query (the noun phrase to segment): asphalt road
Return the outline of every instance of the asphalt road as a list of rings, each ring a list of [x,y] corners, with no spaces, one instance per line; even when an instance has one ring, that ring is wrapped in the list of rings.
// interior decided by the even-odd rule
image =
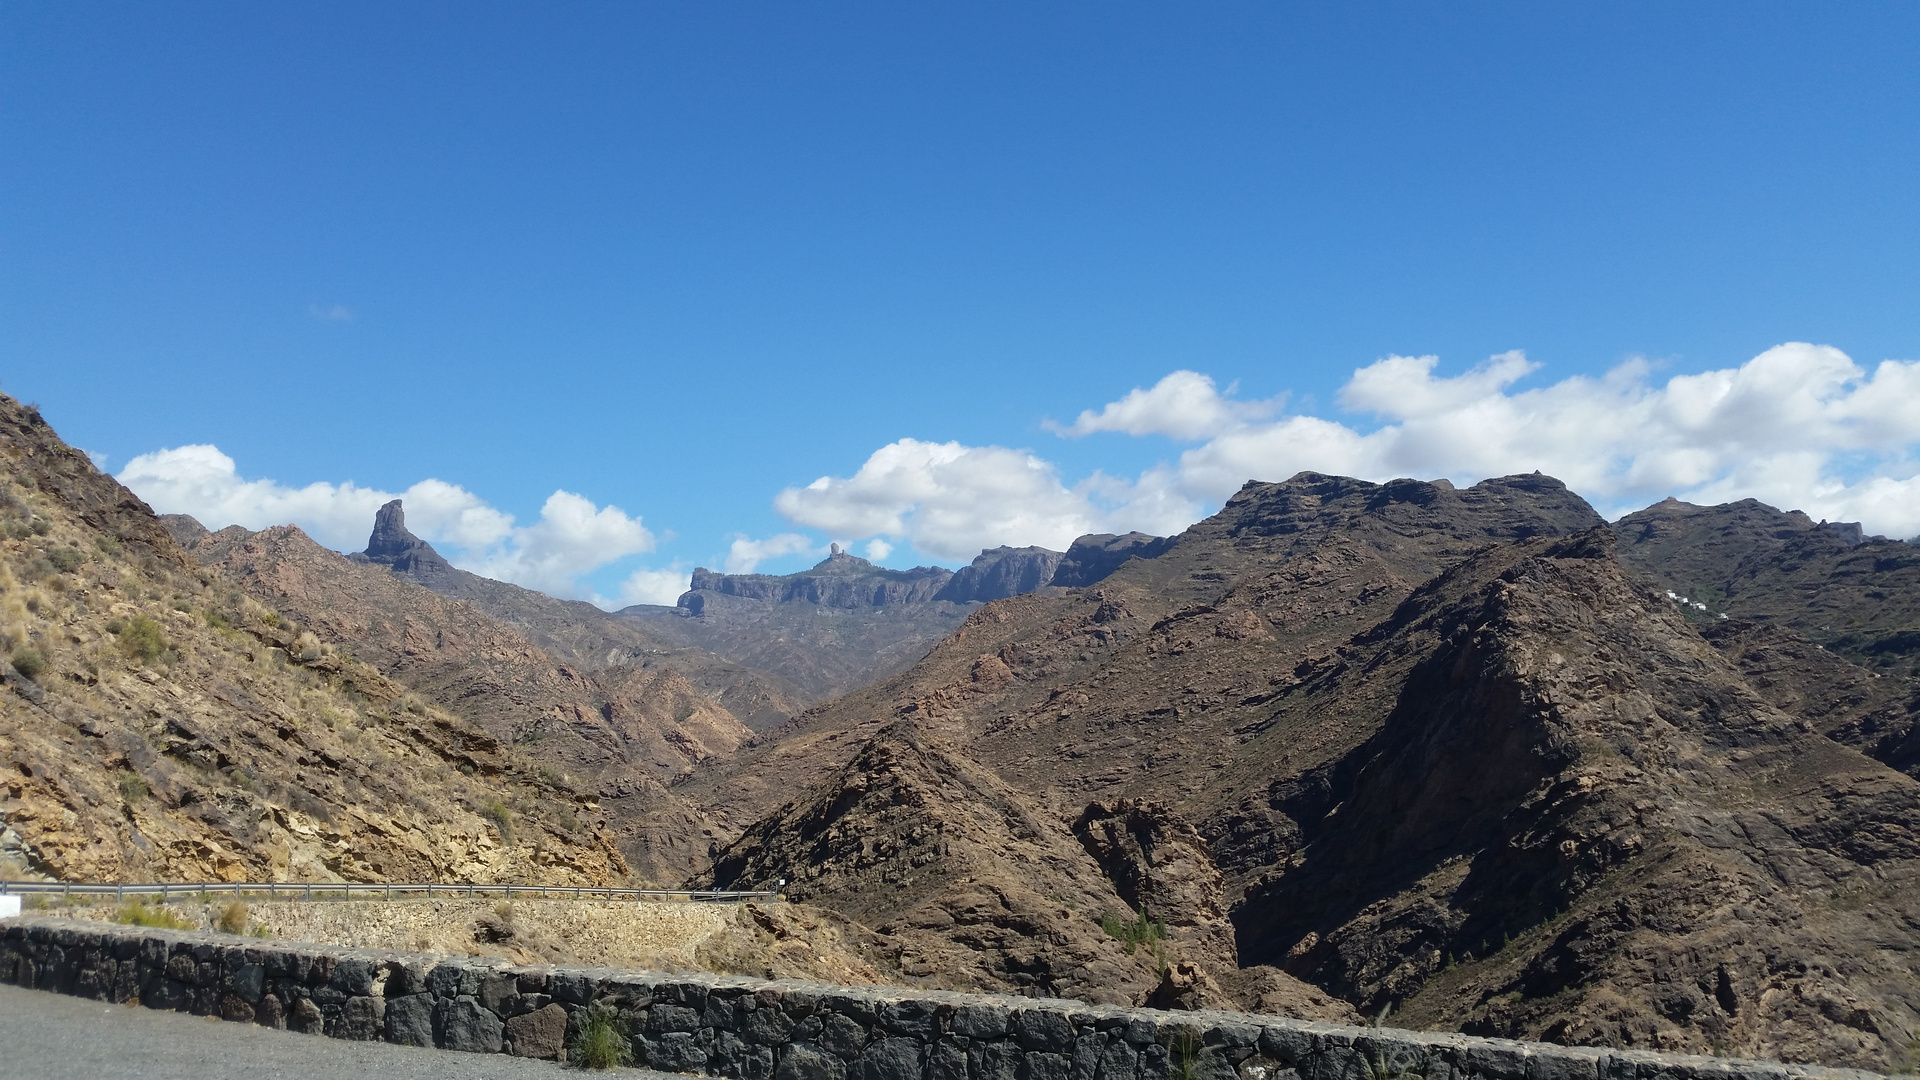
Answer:
[[[578,1080],[591,1075],[551,1062],[331,1039],[175,1013],[105,1003],[0,984],[0,1080],[340,1080],[524,1080],[565,1077]],[[624,1069],[615,1075],[643,1080],[671,1080],[663,1073]]]

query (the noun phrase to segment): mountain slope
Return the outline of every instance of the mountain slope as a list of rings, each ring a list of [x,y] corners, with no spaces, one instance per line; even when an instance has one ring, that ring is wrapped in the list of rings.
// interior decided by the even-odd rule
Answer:
[[[786,575],[727,575],[696,569],[689,590],[674,608],[634,606],[617,613],[656,637],[709,652],[794,687],[808,703],[830,699],[913,664],[931,645],[960,625],[973,605],[933,599],[954,575],[939,567],[920,567],[907,571],[886,570],[836,548],[828,558],[807,571]]]
[[[628,873],[595,803],[511,752],[490,734],[417,700],[367,666],[340,655],[187,558],[146,506],[59,439],[36,413],[0,396],[0,457],[8,474],[0,486],[0,604],[4,610],[7,662],[0,665],[0,806],[6,825],[0,872],[46,874],[74,880],[541,880],[590,884],[621,881]]]
[[[354,561],[384,567],[394,575],[454,599],[463,600],[515,630],[561,663],[588,670],[641,661],[679,671],[693,686],[754,731],[778,725],[803,707],[802,692],[773,675],[746,669],[705,650],[679,645],[647,630],[634,620],[619,617],[586,602],[562,600],[505,582],[488,579],[452,566],[430,546],[406,529],[401,500],[393,500],[377,513],[366,551],[347,556]]]
[[[1243,1003],[1253,975],[1276,967],[1374,1014],[1388,1006],[1418,1026],[1900,1068],[1920,1023],[1913,965],[1920,925],[1920,784],[1836,740],[1902,704],[1836,675],[1795,706],[1826,724],[1774,707],[1659,589],[1617,559],[1612,529],[1549,477],[1508,477],[1463,491],[1405,480],[1384,486],[1310,474],[1248,489],[1151,560],[1132,561],[1092,589],[989,603],[909,671],[796,717],[783,731],[683,779],[675,789],[744,835],[716,860],[717,882],[777,867],[819,887],[818,901],[970,948],[966,923],[876,909],[854,852],[793,841],[905,721],[929,749],[978,771],[962,800],[1018,803],[1037,834],[1073,833],[1116,897],[1158,905],[1183,953]],[[909,910],[953,914],[977,856],[921,844]],[[1144,859],[1113,856],[1191,833],[1176,884],[1141,889]],[[1015,862],[1033,892],[1096,895],[1072,859]],[[1233,971],[1207,966],[1208,910],[1228,912]],[[1066,941],[1093,916],[1063,904],[1034,916]],[[983,963],[972,969],[1011,985],[1012,966]]]
[[[1920,675],[1920,544],[1863,535],[1858,524],[1815,522],[1799,511],[1782,512],[1753,500],[1703,508],[1669,499],[1616,522],[1622,561],[1701,605],[1695,617],[1727,616],[1782,626],[1873,669],[1889,674]]]
[[[442,596],[373,565],[357,564],[315,543],[296,528],[284,525],[253,533],[234,527],[197,539],[190,552],[256,598],[300,619],[322,642],[347,650],[382,673],[559,772],[581,776],[603,799],[621,848],[636,871],[651,881],[677,881],[704,859],[703,822],[662,788],[660,781],[687,770],[695,763],[727,755],[750,734],[733,715],[717,707],[671,668],[644,658],[589,671],[559,662],[508,626],[468,603]]]

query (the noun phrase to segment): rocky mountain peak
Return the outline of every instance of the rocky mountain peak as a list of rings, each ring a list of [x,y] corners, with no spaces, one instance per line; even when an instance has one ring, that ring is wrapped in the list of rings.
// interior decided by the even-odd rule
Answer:
[[[416,575],[450,571],[452,566],[429,545],[406,529],[402,500],[393,499],[378,510],[366,550],[352,557],[356,561],[386,566],[399,573]]]

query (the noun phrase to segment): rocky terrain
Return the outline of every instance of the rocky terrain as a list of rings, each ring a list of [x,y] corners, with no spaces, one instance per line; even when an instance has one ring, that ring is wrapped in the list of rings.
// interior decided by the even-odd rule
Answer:
[[[193,539],[187,551],[252,598],[298,618],[322,644],[346,651],[423,698],[471,722],[555,776],[567,777],[597,795],[629,864],[645,881],[675,882],[704,860],[707,830],[697,815],[668,792],[662,783],[704,761],[727,757],[750,733],[736,717],[696,690],[678,671],[648,655],[590,668],[566,663],[471,603],[446,597],[375,565],[350,560],[317,544],[294,526],[282,526],[251,533],[236,526]]]
[[[234,900],[211,893],[205,900],[173,899],[163,909],[174,925],[283,941],[493,959],[511,963],[633,968],[666,972],[693,971],[857,985],[891,983],[898,975],[875,950],[876,936],[833,912],[771,900],[735,905],[668,901],[464,898],[292,901]],[[60,897],[29,896],[26,912],[109,923],[124,919],[127,905],[60,902]],[[160,911],[156,903],[145,908],[149,918]]]
[[[0,873],[82,880],[544,880],[610,884],[630,875],[594,798],[536,767],[489,731],[425,702],[366,664],[329,648],[304,626],[189,559],[143,503],[58,439],[36,412],[0,396],[0,620],[4,620],[4,662],[0,662]]]
[[[1783,627],[1875,671],[1889,674],[1920,675],[1920,545],[1864,534],[1858,524],[1815,522],[1799,511],[1782,512],[1752,500],[1705,508],[1669,499],[1617,521],[1622,561],[1689,599],[1693,616],[1705,620],[1723,615]]]
[[[624,609],[617,614],[653,635],[684,648],[699,648],[790,686],[809,704],[837,696],[910,665],[963,621],[974,605],[934,599],[954,575],[938,566],[895,572],[837,549],[812,569],[789,575],[727,575],[696,568],[689,589],[674,608],[641,605]]]
[[[1219,514],[1086,590],[1018,596],[982,607],[913,669],[804,714],[675,787],[742,837],[716,856],[716,883],[790,878],[794,895],[853,914],[941,970],[1043,991],[1148,997],[1179,992],[1100,954],[1101,925],[1139,905],[1166,924],[1164,977],[1251,1005],[1305,985],[1375,1016],[1388,1011],[1412,1024],[1533,1038],[1910,1068],[1916,1034],[1920,785],[1898,769],[1910,744],[1885,737],[1912,689],[1814,648],[1830,666],[1816,679],[1780,639],[1735,634],[1734,620],[1703,620],[1621,559],[1611,530],[1579,498],[1544,476],[1507,477],[1464,490],[1408,481],[1383,485],[1305,474],[1283,484],[1249,485]]]
[[[6,798],[0,861],[72,877],[159,876],[649,880],[758,888],[785,879],[797,922],[743,928],[730,967],[1188,1008],[1220,1005],[1524,1038],[1911,1069],[1920,1047],[1920,682],[1913,677],[1920,589],[1915,546],[1747,502],[1703,508],[1668,501],[1609,525],[1563,485],[1538,473],[1453,485],[1319,476],[1247,485],[1217,514],[1175,537],[1084,536],[1067,552],[995,548],[961,570],[889,571],[842,552],[793,576],[699,574],[678,606],[606,613],[464,574],[408,532],[398,504],[383,509],[365,553],[339,557],[291,528],[210,533],[188,520],[159,521],[10,402],[5,500]],[[565,944],[528,928],[512,949],[560,958]]]
[[[556,660],[587,671],[637,662],[670,668],[753,731],[778,725],[813,700],[775,674],[748,669],[705,650],[674,643],[648,631],[638,620],[618,617],[586,602],[561,600],[505,582],[496,581],[453,567],[431,547],[406,529],[401,501],[396,499],[378,511],[366,551],[347,556],[354,561],[386,568],[394,575],[447,597],[463,600],[528,639]]]

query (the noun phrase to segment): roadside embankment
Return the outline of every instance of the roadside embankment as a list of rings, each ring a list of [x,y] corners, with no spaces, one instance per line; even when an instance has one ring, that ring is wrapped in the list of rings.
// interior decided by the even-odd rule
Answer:
[[[870,933],[827,912],[779,902],[740,904],[516,898],[510,901],[479,899],[233,902],[214,894],[209,898],[140,906],[141,915],[168,924],[277,940],[499,960],[521,964],[594,965],[672,972],[695,971],[856,984],[894,981],[861,955]],[[133,910],[128,904],[76,904],[31,907],[25,912],[112,923]]]

